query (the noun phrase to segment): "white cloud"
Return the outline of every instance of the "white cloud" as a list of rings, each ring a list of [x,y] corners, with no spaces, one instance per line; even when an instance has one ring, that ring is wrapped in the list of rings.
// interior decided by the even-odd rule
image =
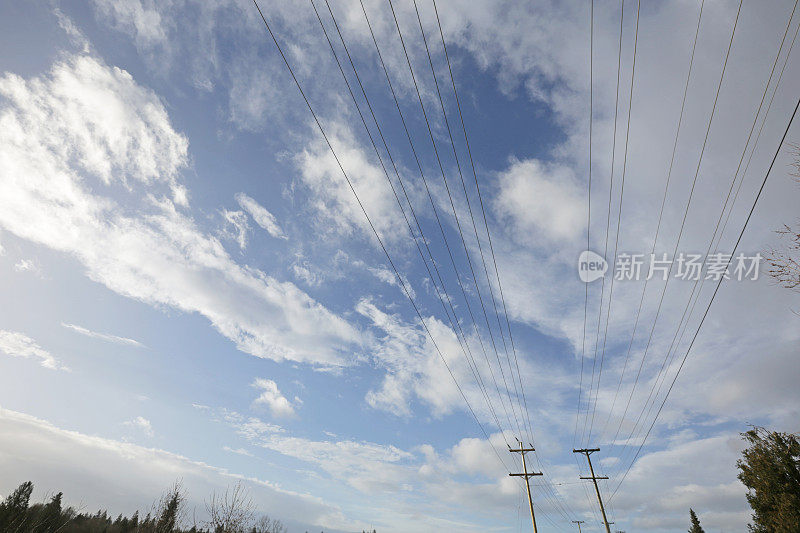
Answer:
[[[183,81],[188,81],[193,88],[204,92],[213,90],[218,80],[221,64],[215,32],[219,10],[238,10],[233,17],[247,20],[250,10],[243,9],[235,2],[175,2],[155,2],[151,0],[133,0],[122,2],[111,0],[93,0],[93,4],[99,19],[104,24],[130,36],[137,49],[150,67],[165,77],[177,71],[176,62],[180,62],[183,67],[190,66],[189,72],[181,68]],[[190,25],[175,24],[175,16],[187,15],[183,9],[190,9],[195,23]],[[180,36],[192,34],[191,39],[183,40]]]
[[[29,272],[40,277],[42,276],[41,268],[37,260],[31,259],[21,259],[15,263],[13,267],[14,271],[20,273],[25,272]]]
[[[243,448],[234,448],[227,446],[223,446],[223,450],[228,452],[231,453],[247,457],[254,457],[254,455],[250,452]]]
[[[151,422],[147,419],[141,416],[138,416],[134,418],[123,423],[125,426],[136,429],[142,432],[145,436],[149,437],[153,437],[155,434]]]
[[[341,480],[347,479],[349,484],[365,490],[370,486],[376,487],[388,483],[390,476],[388,472],[371,478],[370,473],[379,473],[379,465],[391,465],[412,457],[412,455],[394,446],[366,442],[350,441],[315,441],[308,439],[290,436],[280,427],[265,423],[256,418],[246,418],[234,411],[223,411],[223,420],[234,428],[243,437],[253,444],[279,452],[279,453],[317,464],[327,473]]]
[[[166,22],[162,18],[153,2],[135,0],[125,2],[109,2],[99,1],[94,3],[102,15],[113,21],[118,29],[132,35],[137,46],[141,50],[146,50],[163,44],[167,33]]]
[[[403,294],[405,297],[405,292],[395,273],[387,268],[381,267],[368,267],[368,271],[381,281],[390,285],[396,286]],[[412,298],[416,298],[416,293],[407,278],[401,274],[405,288]]]
[[[370,390],[366,397],[367,403],[374,408],[385,410],[400,416],[408,417],[412,415],[411,402],[415,396],[426,402],[436,416],[443,416],[464,403],[433,346],[421,326],[405,323],[397,316],[386,313],[369,300],[361,300],[356,307],[357,312],[368,318],[383,335],[377,341],[371,352],[377,365],[386,371],[379,390]],[[428,322],[433,333],[439,331],[443,334],[436,340],[451,365],[459,376],[457,363],[461,356],[459,347],[451,330],[434,319]]]
[[[259,425],[255,420],[230,411],[224,411],[223,419],[252,445],[274,451],[313,465],[333,480],[333,488],[344,484],[370,497],[373,507],[371,520],[375,520],[383,531],[440,531],[449,520],[458,520],[458,530],[486,531],[486,526],[481,526],[481,519],[489,517],[492,522],[513,508],[520,487],[515,480],[510,479],[488,441],[471,438],[462,439],[450,448],[437,452],[433,446],[424,444],[407,451],[389,444],[339,438],[330,432],[325,433],[331,440],[316,440],[288,435],[285,431],[275,431],[273,426],[262,423],[264,431],[253,430]],[[502,434],[492,434],[491,441],[500,451],[505,446]],[[314,484],[324,489],[319,477],[313,473]]]
[[[39,358],[41,366],[49,369],[58,370],[69,370],[59,362],[46,350],[42,348],[31,338],[22,333],[4,330],[0,330],[0,350],[9,356],[27,358]]]
[[[292,271],[296,279],[298,279],[304,282],[308,285],[314,287],[320,286],[323,280],[321,276],[310,269],[307,265],[296,263],[292,265]]]
[[[244,211],[236,211],[222,210],[221,213],[225,221],[225,227],[223,231],[223,235],[236,241],[241,250],[245,250],[247,245],[247,240],[250,227]]]
[[[276,383],[272,380],[261,378],[257,378],[251,385],[260,390],[260,395],[253,401],[254,405],[263,404],[267,406],[272,414],[277,417],[287,417],[292,416],[296,413],[294,407],[291,403],[280,391]]]
[[[25,414],[0,408],[0,466],[5,474],[0,481],[0,493],[7,494],[22,480],[31,479],[39,490],[50,492],[64,489],[67,504],[109,509],[111,515],[122,513],[129,515],[138,509],[143,514],[163,490],[180,478],[188,493],[188,505],[201,511],[197,518],[202,519],[203,502],[213,490],[218,491],[240,480],[247,486],[259,511],[287,520],[296,520],[306,525],[314,524],[327,529],[330,524],[344,522],[341,511],[323,500],[307,494],[288,491],[270,482],[236,474],[174,453],[59,428],[44,420]]]
[[[374,408],[384,410],[403,417],[412,417],[414,403],[418,401],[423,403],[435,417],[439,418],[458,410],[471,416],[462,396],[463,392],[477,416],[484,424],[495,427],[496,423],[470,365],[474,365],[487,388],[494,408],[500,413],[500,424],[506,423],[501,406],[506,406],[511,413],[511,402],[519,413],[519,401],[511,391],[505,390],[498,367],[492,364],[495,354],[481,351],[477,338],[465,331],[472,358],[463,350],[453,329],[434,317],[425,317],[428,329],[435,340],[436,346],[419,322],[407,323],[398,316],[385,311],[369,300],[363,299],[356,305],[356,311],[368,319],[379,333],[369,352],[376,366],[384,370],[385,374],[379,388],[371,389],[366,396],[367,403]],[[496,375],[498,386],[493,388],[492,372]],[[437,345],[448,366],[442,360],[436,347]],[[461,393],[453,378],[458,381]]]
[[[82,52],[86,53],[90,51],[91,47],[89,41],[83,33],[74,23],[71,18],[65,15],[59,8],[55,8],[53,12],[57,19],[59,25],[74,45],[80,48]]]
[[[742,529],[750,517],[745,498],[746,489],[736,478],[736,461],[744,444],[737,434],[724,434],[671,445],[663,450],[643,455],[632,469],[627,480],[612,502],[620,512],[629,515],[630,524],[638,529],[661,527],[676,529],[685,525],[690,506],[702,515],[704,528]],[[691,464],[690,470],[675,468],[680,464]]]
[[[272,81],[272,77],[262,70],[245,69],[235,77],[230,93],[230,112],[232,121],[244,130],[259,131],[263,126],[265,120],[271,109],[271,105],[277,98]]]
[[[178,209],[187,203],[186,191],[179,182],[180,171],[187,163],[187,140],[172,129],[164,106],[152,92],[137,85],[128,73],[87,56],[73,56],[56,64],[49,76],[26,81],[12,73],[0,78],[0,93],[5,99],[0,110],[0,184],[5,192],[0,197],[0,226],[19,237],[67,253],[79,260],[92,279],[121,294],[154,305],[163,305],[206,316],[218,331],[233,341],[240,350],[257,356],[332,365],[344,364],[348,345],[360,342],[360,332],[289,282],[280,282],[258,270],[234,263],[217,239],[201,231],[193,220]],[[87,184],[91,176],[110,186],[117,179],[126,185],[136,208],[121,205],[92,191],[101,190]],[[165,199],[158,185],[165,185],[175,202]],[[147,186],[142,195],[134,195],[133,185]]]
[[[289,239],[278,224],[276,219],[272,213],[271,213],[252,198],[243,193],[238,193],[235,197],[240,206],[251,216],[258,225],[272,236],[276,238]]]
[[[108,67],[90,56],[78,55],[54,65],[50,78],[38,78],[27,81],[9,72],[0,79],[0,93],[10,105],[4,106],[2,120],[5,127],[4,141],[10,145],[4,151],[4,166],[14,163],[13,153],[37,139],[43,146],[36,151],[37,161],[30,164],[52,172],[59,163],[75,160],[75,168],[91,173],[106,185],[118,180],[130,188],[130,179],[146,185],[167,184],[174,200],[178,205],[186,205],[186,189],[178,183],[179,171],[187,162],[187,139],[172,129],[166,111],[158,98],[150,91],[137,85],[129,73],[115,67]],[[48,112],[53,112],[47,121],[43,120]],[[61,188],[53,194],[68,192]]]
[[[114,335],[96,332],[77,325],[66,323],[61,323],[62,326],[85,336],[102,340],[113,343],[139,347],[144,347],[141,343],[133,339]]]
[[[586,231],[586,206],[585,197],[570,167],[544,163],[534,158],[523,161],[512,161],[508,168],[499,175],[499,191],[495,201],[495,208],[501,216],[510,218],[513,229],[513,234],[519,242],[530,245],[543,244],[552,244],[561,241],[573,241]]]
[[[349,127],[344,122],[332,122],[324,125],[327,135],[353,186],[377,231],[385,242],[408,242],[408,231],[382,169],[364,152]],[[368,222],[327,144],[318,134],[311,143],[295,158],[301,174],[302,182],[313,192],[312,205],[324,219],[320,226],[333,224],[333,230],[349,235],[357,227],[370,243],[377,244]]]

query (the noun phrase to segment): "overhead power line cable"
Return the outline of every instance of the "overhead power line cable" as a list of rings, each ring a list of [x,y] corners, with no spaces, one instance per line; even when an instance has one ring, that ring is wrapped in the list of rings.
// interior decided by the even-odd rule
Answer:
[[[705,0],[702,0],[699,11],[686,79],[684,87],[680,112],[668,170],[656,229],[651,250],[651,254],[655,253],[667,197],[679,139],[682,126],[689,85],[693,68],[695,54]],[[600,437],[604,434],[612,415],[625,374],[628,364],[637,328],[641,315],[647,287],[649,282],[649,277],[645,281],[642,291],[631,336],[619,381],[607,418],[600,432]]]
[[[473,175],[485,228],[491,256],[497,281],[499,294],[501,300],[509,338],[512,349],[521,393],[531,442],[535,442],[529,409],[523,386],[517,353],[514,342],[500,276],[488,221],[477,175],[476,167],[474,162],[456,85],[436,2],[432,0],[437,23],[442,41],[442,45],[452,84],[456,104],[464,136],[465,143]],[[503,331],[500,318],[492,288],[490,277],[487,270],[487,278],[501,336]],[[508,351],[506,347],[506,354],[508,358]],[[486,264],[484,259],[484,268]],[[503,337],[504,346],[505,341]]]
[[[635,80],[641,0],[637,0],[637,6],[634,39],[632,64],[627,118],[620,192],[612,269],[616,263],[622,215],[625,182],[627,169],[628,152]],[[601,354],[596,393],[587,439],[587,446],[591,438],[600,390],[609,323],[612,307],[615,276],[612,275],[611,280],[606,318],[603,346]],[[597,345],[596,341],[594,362],[596,362]],[[608,227],[607,225],[606,246],[608,239]],[[598,316],[598,336],[599,334],[599,324],[600,316]],[[601,307],[602,305],[602,289],[601,291]]]
[[[755,141],[748,157],[748,160],[735,194],[721,231],[720,230],[718,242],[721,241],[727,227],[731,214],[739,196],[745,176],[747,175],[755,150],[758,145],[766,122],[772,107],[775,96],[783,78],[783,76],[800,30],[800,23],[797,24],[794,35],[781,69],[779,76],[773,89],[767,109],[764,115]]]
[[[500,393],[499,386],[478,326],[465,288],[458,274],[458,268],[451,248],[447,242],[446,235],[432,194],[427,184],[427,180],[423,180],[442,235],[462,293],[470,317],[494,384],[510,427],[514,426],[504,401],[504,395]],[[433,149],[449,198],[459,232],[460,239],[466,252],[466,245],[446,178],[444,170],[427,113],[424,106],[421,94],[406,45],[392,1],[388,1],[411,77]],[[470,258],[467,250],[467,259],[471,266]]]
[[[370,228],[396,276],[398,281],[438,354],[449,373],[461,396],[480,429],[492,448],[500,463],[508,470],[508,467],[492,442],[488,434],[476,414],[437,343],[408,288],[404,279],[400,274],[385,245],[370,217],[343,165],[310,102],[298,80],[271,27],[256,0],[252,0],[268,32],[314,120],[322,136],[329,148],[339,168],[367,221]]]
[[[737,10],[720,77],[717,87],[712,108],[695,172],[678,234],[672,256],[675,257],[681,240],[692,201],[705,151],[715,115],[720,94],[737,28],[743,0],[740,0]],[[670,279],[674,262],[671,262],[667,273],[667,278],[661,292],[660,298],[653,322],[636,377],[618,427],[612,442],[615,442],[620,432],[632,400],[637,385],[642,372],[653,337]]]
[[[517,430],[520,437],[524,436],[521,428],[514,404],[510,396],[510,390],[500,356],[481,291],[478,277],[475,271],[458,214],[444,170],[441,167],[443,180],[467,261],[474,284],[493,350],[495,354],[503,383],[507,392],[512,414],[517,425]],[[416,0],[413,0],[414,7],[436,92],[452,149],[457,170],[463,190],[470,217],[486,273],[488,282],[491,290],[491,283],[488,277],[488,273],[471,205],[467,191],[451,128],[444,105],[443,99],[433,63],[432,58]],[[438,150],[435,151],[438,161]]]
[[[593,129],[593,59],[594,27],[594,0],[590,1],[590,41],[589,64],[589,111],[588,124],[589,134],[588,157],[587,215],[586,240],[586,249],[590,250],[592,172],[592,147],[593,143],[592,139]],[[584,364],[586,348],[586,331],[588,315],[588,283],[584,283],[584,311],[582,335],[581,357],[578,401],[573,439],[573,446],[574,448],[577,440],[577,431],[580,417],[583,386]],[[590,397],[591,395],[591,384],[590,386]]]
[[[404,208],[386,168],[385,164],[342,67],[337,54],[313,0],[310,0],[318,21],[352,99],[383,170],[384,174],[396,200],[413,240],[425,266],[439,299],[462,349],[467,359],[468,365],[487,402],[490,411],[498,427],[502,432],[502,427],[487,393],[478,368],[470,349],[466,337],[461,329],[451,302],[451,307],[455,321],[451,317],[425,256],[420,246]],[[427,249],[434,267],[441,282],[444,290],[444,285],[419,222],[408,195],[406,189],[374,112],[346,45],[330,6],[326,1],[330,14],[349,59],[376,127],[396,174],[414,219],[421,238]]]
[[[620,480],[611,497],[612,499],[627,476],[640,453],[658,419],[681,372],[703,325],[706,319],[725,276],[720,276],[710,299],[677,371],[657,412],[655,417],[637,450],[635,457]],[[772,170],[800,106],[800,99],[798,99],[784,132],[750,209],[731,253],[731,258],[735,254],[762,194]],[[727,264],[730,265],[730,257]]]
[[[684,320],[688,324],[706,281],[706,277],[695,280],[690,294],[685,305],[682,315],[649,393],[635,422],[629,439],[636,434],[633,439],[634,443],[644,428],[638,429],[640,421],[647,420],[656,402],[666,376],[665,372],[677,352],[677,347],[682,342],[683,336],[682,329],[685,334]],[[763,91],[734,174],[706,251],[703,257],[703,264],[707,260],[718,234],[721,236],[720,227],[723,217],[730,202],[733,189],[739,177],[743,162],[748,149],[771,83],[795,14],[799,1],[795,0]],[[642,419],[646,409],[648,414]],[[680,340],[676,343],[680,332]],[[664,381],[660,380],[663,373]],[[746,176],[742,174],[742,181]],[[696,292],[697,297],[693,298]]]
[[[468,199],[463,178],[462,183],[470,212],[475,233],[488,284],[497,322],[508,364],[510,374],[517,398],[519,403],[520,392],[523,404],[519,404],[520,410],[524,413],[523,426],[527,423],[527,429],[531,443],[535,442],[534,434],[527,402],[525,395],[516,349],[514,344],[504,296],[490,231],[479,183],[458,93],[439,14],[436,1],[432,0],[433,7],[451,82],[466,147],[482,214],[491,256],[494,266],[500,296],[502,303],[515,363],[519,388],[514,380],[514,372],[505,338],[496,299],[492,287],[492,280],[487,267],[486,261]],[[545,480],[544,485],[557,504],[568,514],[574,515],[568,505],[564,509],[564,504],[549,480]],[[534,452],[539,468],[543,470],[538,453]],[[451,142],[455,145],[451,136]]]
[[[594,51],[594,0],[590,0],[589,33],[589,104],[588,123],[589,135],[588,158],[587,215],[586,242],[586,249],[590,250],[591,234],[591,205],[592,183],[592,167],[593,159],[592,155],[593,139],[593,63]],[[580,362],[580,370],[578,402],[576,412],[573,439],[573,448],[576,447],[582,400],[584,371],[586,350],[586,332],[588,317],[588,283],[584,283],[584,310]],[[583,489],[590,511],[595,514],[595,518],[599,519],[601,513],[596,501],[592,498],[586,484],[582,484]],[[573,455],[578,470],[579,476],[583,475],[582,467],[577,456]],[[591,386],[590,384],[589,399],[591,396]],[[587,401],[587,411],[589,405]]]

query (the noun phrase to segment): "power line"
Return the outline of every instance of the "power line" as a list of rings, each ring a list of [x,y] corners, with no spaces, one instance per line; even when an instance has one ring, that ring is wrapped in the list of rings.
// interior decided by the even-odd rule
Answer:
[[[702,278],[702,282],[699,278],[694,281],[693,286],[677,328],[670,344],[658,373],[648,395],[636,420],[631,435],[637,432],[638,425],[647,408],[648,412],[644,419],[646,420],[652,411],[661,388],[666,378],[665,368],[668,368],[667,361],[672,359],[677,352],[673,352],[673,347],[678,348],[683,337],[683,332],[677,346],[675,343],[683,324],[685,317],[687,326],[696,304],[701,294],[706,278]],[[715,228],[704,256],[704,262],[709,255],[719,232],[721,239],[720,225],[730,199],[733,188],[741,171],[743,162],[764,103],[781,54],[798,4],[798,0],[796,0],[794,4],[779,46],[770,72],[768,77],[757,109],[744,146],[720,213]],[[658,384],[663,372],[664,374],[664,381]],[[697,297],[691,303],[696,291]],[[742,181],[746,175],[742,173]],[[684,334],[687,328],[683,328]],[[653,403],[649,403],[652,397]],[[654,397],[653,392],[657,392]],[[755,143],[753,146],[755,150]]]
[[[488,223],[472,154],[458,94],[439,15],[435,0],[432,0],[437,23],[447,64],[460,121],[464,135],[465,142],[480,204],[487,236],[490,246],[491,255],[494,265],[501,297],[503,303],[510,340],[516,364],[519,383],[525,408],[524,412],[527,418],[528,432],[532,443],[534,440],[533,431],[526,399],[524,393],[517,355],[513,340],[500,278]],[[514,373],[504,335],[497,305],[483,250],[481,245],[463,177],[459,165],[459,172],[476,238],[488,284],[498,326],[505,351],[510,374],[518,401],[521,396],[514,380]],[[545,486],[558,507],[563,511],[562,515],[571,513],[569,507],[565,508],[563,503],[549,482],[549,480],[545,480]],[[534,455],[541,470],[541,462],[538,455],[534,450]],[[450,135],[451,142],[456,156],[454,138]],[[422,24],[418,9],[417,16],[422,32]],[[444,115],[444,108],[440,92],[439,95],[440,102]],[[502,367],[498,357],[498,363],[502,371]],[[427,42],[425,42],[426,50],[428,50]],[[432,68],[433,75],[435,81],[435,73]],[[523,417],[523,427],[526,421]],[[448,133],[450,133],[449,124],[448,125]],[[430,61],[430,51],[428,55]]]
[[[591,210],[592,161],[592,142],[593,120],[593,54],[594,32],[594,0],[590,1],[590,38],[589,69],[590,73],[589,94],[589,142],[587,204],[587,221],[586,238],[587,244],[586,249],[589,250],[590,246]],[[573,440],[573,447],[577,438],[577,430],[580,416],[583,382],[586,336],[586,331],[588,308],[588,283],[584,283],[584,312],[581,357],[579,389],[578,402]],[[591,395],[591,384],[590,386],[590,397]]]
[[[433,64],[432,58],[416,0],[413,0],[414,6],[420,30],[438,99],[446,127],[458,173],[463,190],[472,224],[489,285],[491,291],[491,283],[488,277],[488,273],[469,197],[466,187],[450,125],[444,105],[442,96]],[[515,419],[520,436],[523,436],[514,404],[510,397],[510,392],[503,367],[480,289],[477,276],[474,269],[470,255],[447,180],[443,169],[442,176],[464,250],[467,261],[475,286],[476,291],[485,320],[492,347],[495,353],[498,365],[508,398],[512,413]]]
[[[616,264],[620,231],[626,173],[627,169],[627,160],[632,110],[638,41],[638,36],[641,0],[637,0],[637,6],[634,43],[629,98],[627,117],[622,176],[621,180],[616,233],[612,266]],[[615,276],[612,275],[611,279],[603,345],[601,355],[596,394],[588,435],[586,440],[587,444],[591,441],[591,437],[600,389],[608,329],[612,306]],[[594,359],[596,363],[597,345],[596,341]],[[600,313],[602,313],[602,290],[601,293],[601,306]],[[600,317],[598,316],[598,335]]]
[[[392,0],[388,0],[391,11],[409,69],[414,87],[436,158],[447,192],[458,228],[461,241],[464,247],[468,262],[471,269],[471,262],[452,198],[432,130],[413,69],[399,22],[395,12]],[[513,427],[510,417],[501,393],[484,344],[465,289],[458,275],[458,271],[452,251],[447,244],[448,252],[459,282],[460,287],[475,331],[500,400],[510,426]],[[435,213],[437,213],[432,195],[425,180],[428,196]],[[445,232],[437,214],[437,218],[443,238],[446,242]]]
[[[613,498],[635,462],[661,413],[663,408],[688,357],[717,294],[725,276],[720,276],[713,293],[700,321],[678,369],[647,433],[641,443],[632,462],[625,472],[611,497]],[[747,216],[731,253],[732,258],[740,243],[770,175],[773,167],[800,106],[800,99],[799,99],[790,118],[773,157]],[[730,266],[730,257],[726,265]]]
[[[396,267],[375,226],[374,225],[332,145],[318,117],[300,84],[277,39],[259,6],[256,0],[252,0],[265,26],[302,97],[333,156],[370,227],[393,270],[403,291],[410,302],[431,341],[459,391],[473,417],[503,466],[508,470],[507,466],[490,439],[463,391],[427,325],[403,278]]]
[[[442,41],[442,45],[450,76],[460,121],[463,129],[465,142],[477,192],[490,249],[490,254],[492,258],[510,341],[514,357],[521,392],[531,440],[533,442],[533,430],[521,376],[516,349],[514,343],[500,276],[488,222],[469,141],[454,77],[439,15],[435,0],[432,0],[437,23]],[[490,277],[487,270],[487,278],[498,324],[502,336],[502,328],[495,298],[491,286]],[[484,259],[484,267],[486,270],[486,263]],[[506,347],[506,354],[508,358],[508,351]],[[517,392],[518,399],[521,393]],[[504,345],[506,340],[502,337]],[[513,380],[513,369],[511,371]],[[482,259],[483,254],[481,250]]]
[[[402,124],[419,169],[423,182],[427,185],[423,171],[412,140],[402,111],[400,107],[399,102],[386,66],[370,21],[363,2],[361,2],[363,12],[380,62],[383,70],[391,93]],[[428,194],[434,213],[436,213],[436,208],[429,191]],[[440,228],[446,241],[443,230],[440,222]],[[546,514],[545,519],[549,518]]]
[[[312,6],[351,97],[380,163],[387,181],[392,191],[428,273],[432,281],[438,297],[467,359],[468,364],[473,375],[487,402],[490,411],[494,418],[495,422],[502,432],[502,428],[486,391],[476,363],[472,355],[462,330],[463,343],[459,335],[460,325],[456,328],[457,318],[454,324],[449,313],[417,239],[389,174],[348,80],[313,0],[311,0]],[[330,6],[326,0],[329,11],[356,77],[374,122],[407,200],[421,237],[427,248],[435,269],[439,273],[411,202],[389,148],[351,57]],[[440,274],[440,280],[444,289],[444,284]],[[455,312],[453,308],[453,315],[455,318]]]
[[[431,192],[404,116],[400,107],[399,102],[381,52],[368,15],[362,0],[361,6],[374,44],[397,110],[405,133],[408,140],[436,220],[456,276],[457,282],[465,301],[467,309],[473,324],[474,329],[493,381],[510,426],[512,426],[508,413],[504,405],[502,396],[499,391],[498,385],[479,331],[464,287],[461,281],[457,266],[435,203]],[[443,287],[444,283],[433,259],[433,263]],[[455,313],[451,297],[447,295],[449,303],[455,317]],[[462,328],[456,319],[459,329]],[[403,45],[402,35],[400,34]]]
[[[603,256],[605,258],[607,254],[607,250],[611,215],[612,199],[616,153],[617,128],[619,104],[619,92],[621,76],[621,58],[623,34],[624,12],[624,0],[620,1],[620,17],[617,70],[615,96],[615,108],[613,126],[609,191],[605,240]],[[598,308],[597,333],[596,333],[592,378],[590,385],[589,403],[587,405],[587,418],[588,416],[588,410],[591,403],[591,394],[594,383],[594,375],[597,352],[597,347],[599,343],[599,333],[602,314],[602,306],[605,282],[605,276],[602,277],[601,286],[600,302]],[[587,232],[587,250],[589,247],[589,241]],[[586,315],[586,307],[584,310]]]
[[[729,211],[720,233],[718,243],[721,239],[727,227],[734,206],[738,198],[744,179],[748,171],[757,145],[760,139],[768,116],[771,110],[774,99],[783,77],[784,72],[788,63],[789,58],[794,47],[800,28],[800,23],[798,23],[791,43],[784,61],[777,81],[774,87],[768,106],[761,123],[756,139],[749,155],[745,169],[736,191]]]
[[[589,63],[589,124],[588,171],[587,204],[587,226],[586,233],[587,245],[586,249],[590,250],[591,206],[592,166],[593,128],[593,78],[594,34],[594,0],[590,0]],[[573,439],[573,448],[576,444],[578,424],[580,417],[586,345],[586,332],[588,309],[588,283],[585,283],[584,300],[584,313],[580,370],[579,391]],[[596,502],[591,498],[587,486],[583,485],[584,492],[592,512],[596,512]],[[582,472],[580,463],[576,456],[573,456],[580,476]],[[590,385],[589,398],[591,398],[591,383]],[[587,414],[589,404],[587,402]]]
[[[651,250],[651,254],[655,253],[657,242],[662,221],[676,153],[678,141],[680,135],[687,97],[689,84],[691,76],[702,16],[705,0],[701,2],[686,80],[684,88],[680,112],[669,166],[656,229]],[[604,434],[612,415],[629,360],[634,338],[640,318],[649,278],[647,278],[642,291],[632,332],[623,367],[618,384],[607,419],[599,435]]]
[[[720,93],[737,27],[743,1],[740,0],[733,26],[714,100],[704,139],[695,172],[686,206],[672,257],[676,255],[683,233],[694,193],[711,128],[715,114]],[[667,274],[667,278],[661,293],[660,299],[638,371],[619,425],[612,442],[616,441],[628,410],[646,359],[649,348],[651,344],[669,282],[674,262],[671,262]]]

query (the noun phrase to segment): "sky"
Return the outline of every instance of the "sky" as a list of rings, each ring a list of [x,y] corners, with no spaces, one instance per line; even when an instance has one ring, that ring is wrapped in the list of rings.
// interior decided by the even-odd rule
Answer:
[[[71,506],[119,514],[148,509],[166,487],[180,479],[199,518],[212,492],[243,482],[260,511],[285,522],[291,531],[351,532],[520,531],[530,528],[521,480],[507,475],[522,468],[514,439],[536,448],[527,465],[543,472],[531,487],[540,530],[601,530],[601,519],[578,447],[600,447],[591,457],[614,529],[658,532],[684,530],[692,506],[706,531],[742,531],[750,515],[735,466],[749,425],[798,432],[800,300],[770,279],[764,262],[756,279],[725,279],[698,331],[716,283],[681,279],[615,280],[615,259],[628,254],[731,253],[795,105],[800,68],[792,43],[800,20],[795,1],[742,2],[698,1],[595,2],[590,32],[590,2],[449,0],[385,1],[258,2],[281,51],[249,1],[54,0],[0,4],[0,182],[0,496],[31,479],[37,500],[59,490]],[[774,231],[797,221],[798,189],[788,143],[782,148],[736,252],[752,257],[787,245]],[[587,285],[578,276],[578,256],[588,248],[607,260],[609,272]],[[786,140],[800,143],[795,125]]]

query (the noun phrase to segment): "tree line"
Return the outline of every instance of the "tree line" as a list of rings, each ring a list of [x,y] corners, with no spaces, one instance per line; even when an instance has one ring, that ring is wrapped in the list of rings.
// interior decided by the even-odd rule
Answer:
[[[205,502],[206,520],[198,524],[193,512],[190,518],[186,501],[186,493],[180,482],[176,482],[152,506],[144,517],[137,511],[130,517],[120,514],[114,519],[104,510],[89,514],[63,505],[63,492],[58,492],[43,503],[30,503],[34,483],[26,481],[5,498],[0,505],[0,531],[6,533],[288,533],[287,527],[279,520],[258,513],[244,485],[240,482],[222,492],[213,492]],[[747,445],[737,463],[738,478],[747,489],[747,500],[752,509],[752,522],[747,526],[751,533],[800,533],[800,441],[797,434],[769,431],[759,426],[741,434]],[[690,509],[690,533],[704,533],[699,519],[694,510]]]
[[[121,514],[114,518],[103,509],[93,513],[83,512],[63,505],[63,492],[58,492],[45,502],[31,504],[30,500],[34,487],[32,481],[25,481],[0,503],[0,531],[7,533],[288,533],[288,529],[281,521],[264,514],[259,515],[244,485],[238,483],[221,493],[213,492],[205,504],[207,519],[199,524],[194,516],[189,517],[189,510],[186,504],[186,493],[180,482],[175,482],[152,506],[144,517],[137,511],[129,517]]]

